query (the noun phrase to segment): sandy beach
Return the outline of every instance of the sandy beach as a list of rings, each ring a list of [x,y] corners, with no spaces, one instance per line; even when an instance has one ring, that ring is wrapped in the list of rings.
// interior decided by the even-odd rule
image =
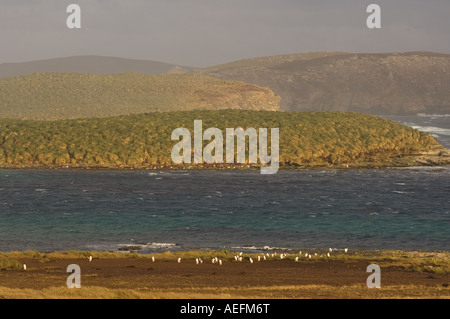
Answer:
[[[234,260],[232,252],[183,252],[154,255],[155,261],[151,259],[152,255],[108,253],[92,253],[93,259],[89,261],[85,252],[53,253],[3,253],[3,258],[10,258],[26,265],[26,270],[17,266],[9,268],[5,267],[0,271],[0,298],[26,298],[37,299],[44,298],[155,299],[161,298],[178,299],[250,299],[254,298],[269,299],[292,299],[305,298],[309,299],[364,298],[420,298],[433,299],[450,298],[450,288],[449,253],[409,252],[391,251],[387,252],[371,251],[342,252],[333,253],[329,259],[320,251],[316,253],[311,250],[312,258],[304,257],[298,253],[288,255],[281,260],[279,253],[275,256],[269,255],[266,260],[257,261],[259,254],[245,254],[242,262]],[[69,274],[66,270],[69,264],[78,264],[81,270],[81,289],[69,289],[66,284]],[[381,288],[368,288],[366,282],[369,275],[366,271],[368,264],[377,263],[381,269]],[[213,255],[218,255],[222,263],[212,261]],[[198,257],[204,262],[195,263]]]

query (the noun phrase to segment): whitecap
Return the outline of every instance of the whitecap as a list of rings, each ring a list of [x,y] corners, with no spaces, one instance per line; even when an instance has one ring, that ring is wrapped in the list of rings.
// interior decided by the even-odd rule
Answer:
[[[441,135],[450,136],[450,129],[443,128],[439,127],[429,126],[421,126],[415,125],[410,127],[418,130],[422,132],[431,133],[437,135]]]
[[[231,247],[231,249],[242,250],[262,250],[266,251],[281,250],[289,250],[288,248],[280,247],[263,246],[248,245],[244,245],[242,246],[235,246]]]
[[[245,245],[243,246],[235,246],[231,247],[232,249],[245,250],[258,250],[259,248],[255,246],[249,245]]]
[[[417,116],[422,117],[428,117],[437,118],[446,117],[450,117],[450,114],[431,114],[421,113],[417,113]]]
[[[143,246],[146,248],[151,248],[155,249],[168,248],[177,246],[177,244],[175,243],[161,242],[163,243],[157,242],[153,242],[151,243],[147,243]]]

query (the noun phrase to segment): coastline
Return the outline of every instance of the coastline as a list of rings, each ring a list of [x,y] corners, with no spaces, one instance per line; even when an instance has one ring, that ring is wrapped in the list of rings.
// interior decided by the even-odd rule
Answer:
[[[0,298],[40,299],[44,298],[97,299],[159,299],[163,298],[174,299],[304,299],[354,299],[393,298],[450,299],[450,252],[371,250],[350,250],[348,254],[340,250],[334,252],[330,258],[324,257],[327,250],[303,250],[303,257],[294,251],[268,251],[267,253],[277,252],[279,256],[262,262],[257,262],[258,253],[244,253],[244,262],[236,262],[233,257],[240,252],[216,251],[174,251],[155,254],[156,262],[151,261],[152,255],[126,251],[118,252],[73,251],[69,252],[41,252],[33,251],[0,253]],[[444,148],[437,148],[432,151],[395,159],[391,162],[358,163],[334,165],[280,166],[280,170],[375,169],[419,167],[440,167],[450,165],[450,151]],[[261,169],[259,165],[223,165],[159,166],[151,165],[147,167],[95,167],[89,166],[67,167],[62,166],[0,167],[4,169],[145,170],[245,170]],[[70,264],[77,264],[81,267],[82,289],[68,289],[66,285],[67,274],[66,267]],[[381,267],[382,289],[369,289],[366,284],[369,274],[365,268],[374,263]],[[213,264],[210,259],[216,256],[223,259],[223,265]],[[203,258],[204,264],[196,265],[195,258]],[[279,257],[281,253],[289,254],[282,261]],[[91,254],[94,258],[91,263],[87,259]],[[306,251],[313,257],[304,258]],[[26,271],[22,267],[23,263],[27,265]],[[4,256],[8,262],[1,261]],[[181,257],[181,263],[176,262]]]
[[[282,257],[282,252],[270,251],[253,254],[228,251],[182,251],[151,254],[76,251],[43,253],[35,251],[0,253],[0,260],[17,260],[17,265],[0,269],[0,296],[7,299],[22,298],[39,299],[43,298],[98,299],[237,299],[241,298],[280,299],[349,299],[407,298],[450,299],[450,252],[371,250],[339,250],[331,252],[330,257],[325,257],[326,249],[291,252]],[[66,285],[67,274],[66,267],[70,264],[78,264],[81,269],[81,289],[69,289]],[[375,263],[381,267],[381,289],[371,289],[367,287],[367,266]],[[237,261],[234,256],[241,256],[243,261]],[[213,263],[215,256],[222,261]],[[265,261],[261,256],[267,253]],[[23,264],[27,265],[26,270],[22,269]],[[200,258],[204,263],[196,263]],[[88,260],[89,255],[93,257],[92,261]]]
[[[410,155],[393,158],[390,161],[356,162],[333,164],[327,163],[313,163],[301,165],[287,165],[280,163],[279,170],[284,170],[345,169],[373,169],[396,168],[419,167],[423,166],[427,167],[446,166],[450,166],[450,150],[440,145],[431,150],[420,152]],[[56,165],[28,164],[15,165],[7,164],[0,164],[0,169],[49,169],[62,170],[66,169],[79,170],[256,170],[261,168],[261,165],[251,164],[178,164],[162,165],[158,164],[134,165],[81,165],[77,164],[73,165],[69,164]]]

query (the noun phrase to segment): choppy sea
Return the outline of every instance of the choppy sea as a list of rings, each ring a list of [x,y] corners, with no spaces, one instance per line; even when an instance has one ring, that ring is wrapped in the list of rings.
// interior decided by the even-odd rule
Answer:
[[[239,250],[322,248],[432,250],[450,251],[450,167],[421,167],[373,170],[280,170],[276,175],[261,175],[259,171],[116,171],[74,170],[0,170],[0,251],[35,249],[41,251],[68,250],[97,250],[120,251],[129,249],[147,253],[169,250],[205,249],[220,249]],[[425,116],[394,119],[432,133],[443,144],[450,148],[450,116],[433,118]]]

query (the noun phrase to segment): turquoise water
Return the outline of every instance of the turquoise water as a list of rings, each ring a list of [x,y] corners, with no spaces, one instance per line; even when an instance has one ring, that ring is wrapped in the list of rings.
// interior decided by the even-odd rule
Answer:
[[[0,251],[35,249],[43,251],[75,249],[116,251],[129,245],[140,246],[142,252],[188,249],[225,249],[256,250],[265,248],[322,248],[434,250],[450,250],[450,167],[372,170],[280,171],[274,175],[262,175],[257,171],[91,171],[69,170],[0,170]]]

